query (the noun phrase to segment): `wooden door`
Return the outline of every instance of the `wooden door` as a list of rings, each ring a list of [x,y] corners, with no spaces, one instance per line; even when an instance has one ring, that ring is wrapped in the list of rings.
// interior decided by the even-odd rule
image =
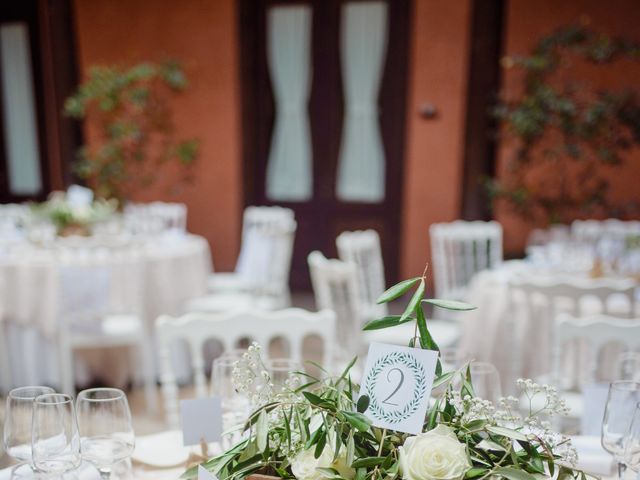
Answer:
[[[73,92],[77,83],[77,77],[72,27],[73,23],[70,0],[22,0],[11,2],[0,2],[0,203],[44,199],[51,189],[64,189],[71,179],[70,164],[75,157],[75,152],[81,138],[79,124],[63,116],[62,110],[65,98]]]
[[[336,256],[335,237],[344,230],[373,228],[380,234],[388,283],[397,279],[401,214],[400,210],[403,170],[407,56],[410,0],[391,0],[368,2],[336,0],[314,0],[290,2],[266,0],[240,0],[243,131],[245,205],[280,205],[294,209],[298,225],[292,267],[291,284],[294,289],[306,289],[310,286],[306,257],[313,250],[319,250],[329,257]],[[274,93],[273,65],[269,65],[269,39],[270,13],[276,8],[303,5],[310,17],[309,92],[303,113],[309,117],[311,180],[307,199],[277,199],[267,189],[268,171],[277,111]],[[377,200],[350,198],[339,190],[349,188],[349,179],[339,178],[341,155],[345,134],[344,127],[347,110],[345,95],[345,54],[345,11],[355,5],[366,7],[372,4],[383,8],[385,15],[386,41],[374,107],[383,152],[384,192]]]

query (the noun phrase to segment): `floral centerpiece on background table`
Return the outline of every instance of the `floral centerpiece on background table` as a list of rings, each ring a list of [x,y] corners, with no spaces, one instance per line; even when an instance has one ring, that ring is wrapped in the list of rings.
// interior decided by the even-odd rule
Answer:
[[[256,408],[244,426],[245,438],[230,449],[201,464],[221,480],[239,479],[258,474],[302,480],[395,480],[452,480],[496,478],[511,480],[535,480],[539,477],[573,478],[585,480],[586,474],[574,468],[577,456],[568,439],[552,431],[545,418],[566,413],[567,408],[553,387],[536,384],[530,380],[519,380],[518,385],[529,400],[542,394],[546,400],[543,410],[521,414],[517,397],[502,398],[497,405],[475,396],[468,366],[454,372],[444,372],[438,359],[433,390],[435,399],[427,412],[422,433],[414,435],[374,427],[365,413],[371,400],[365,395],[358,395],[359,387],[352,382],[349,373],[355,358],[339,376],[320,378],[300,372],[289,380],[280,391],[276,390],[262,362],[260,346],[253,344],[233,371],[235,387],[239,392],[248,394]],[[410,347],[439,350],[430,334],[423,308],[424,302],[452,310],[469,310],[475,307],[459,302],[424,298],[426,280],[423,276],[401,282],[385,292],[378,301],[389,302],[416,288],[403,314],[372,321],[365,325],[364,330],[382,329],[409,322],[415,322],[415,337],[409,343]],[[197,468],[190,468],[182,478],[196,478]]]
[[[32,211],[35,218],[51,222],[56,227],[56,233],[60,236],[67,236],[74,235],[87,236],[91,234],[91,227],[96,224],[108,220],[115,212],[117,208],[117,201],[113,200],[93,199],[85,203],[78,203],[69,201],[65,192],[57,191],[59,192],[52,192],[47,201],[32,206]]]

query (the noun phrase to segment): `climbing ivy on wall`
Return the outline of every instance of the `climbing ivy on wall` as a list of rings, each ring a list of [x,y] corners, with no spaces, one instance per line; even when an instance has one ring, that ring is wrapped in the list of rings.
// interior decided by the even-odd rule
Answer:
[[[504,126],[501,130],[513,148],[500,177],[488,180],[487,186],[493,199],[505,201],[522,217],[542,223],[553,223],[595,213],[624,215],[625,206],[611,204],[608,198],[609,185],[606,174],[624,162],[624,153],[640,143],[640,101],[638,87],[634,85],[615,90],[598,88],[580,75],[580,69],[605,69],[622,66],[623,62],[640,62],[640,43],[627,39],[615,38],[582,26],[568,26],[540,39],[530,55],[505,57],[502,61],[503,68],[520,70],[521,93],[515,98],[503,98],[493,112]],[[614,70],[623,76],[624,68]]]

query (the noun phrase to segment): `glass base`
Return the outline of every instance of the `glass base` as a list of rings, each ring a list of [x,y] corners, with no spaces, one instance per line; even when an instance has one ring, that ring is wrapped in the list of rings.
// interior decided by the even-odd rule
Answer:
[[[24,479],[28,478],[30,479],[37,478],[41,478],[39,474],[33,468],[29,463],[22,463],[14,466],[11,470],[10,479]]]

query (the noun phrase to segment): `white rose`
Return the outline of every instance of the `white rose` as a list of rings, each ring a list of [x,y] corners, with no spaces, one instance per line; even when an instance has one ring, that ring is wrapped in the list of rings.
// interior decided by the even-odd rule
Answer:
[[[461,480],[471,465],[467,453],[465,445],[459,442],[452,429],[444,425],[439,425],[434,429],[416,436],[407,438],[403,446],[399,448],[400,456],[400,469],[405,480]]]
[[[351,480],[355,475],[355,470],[349,467],[346,463],[346,450],[343,448],[335,462],[333,462],[334,453],[333,449],[327,445],[317,460],[314,456],[315,446],[307,450],[303,450],[291,459],[291,467],[293,475],[299,480],[320,480],[326,477],[316,468],[333,468],[337,470],[344,479]]]

